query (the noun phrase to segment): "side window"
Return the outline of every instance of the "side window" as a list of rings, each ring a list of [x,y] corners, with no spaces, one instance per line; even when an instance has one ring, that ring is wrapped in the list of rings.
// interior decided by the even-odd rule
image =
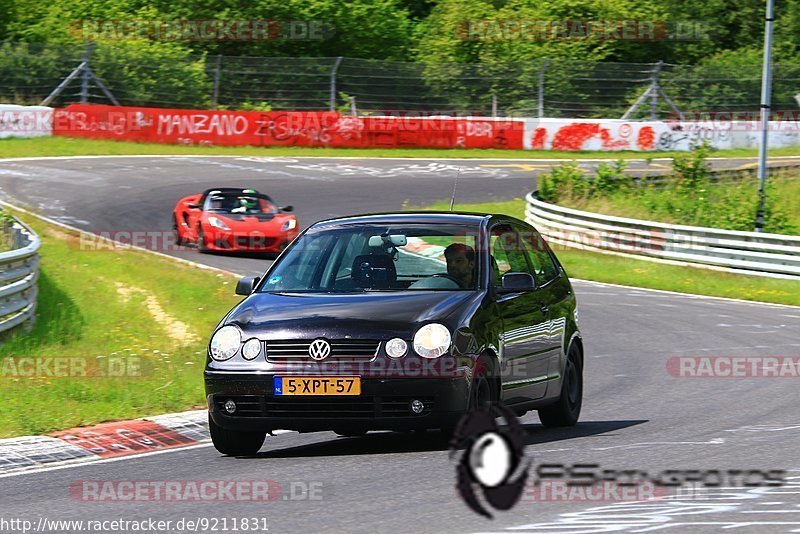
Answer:
[[[490,236],[490,252],[495,264],[494,272],[495,270],[494,282],[495,286],[500,286],[502,275],[510,272],[529,272],[529,268],[523,251],[520,246],[518,233],[509,226],[505,225],[499,225],[492,229]]]
[[[519,233],[521,243],[532,269],[537,286],[541,286],[555,278],[558,274],[558,270],[541,235],[536,230],[521,228]]]

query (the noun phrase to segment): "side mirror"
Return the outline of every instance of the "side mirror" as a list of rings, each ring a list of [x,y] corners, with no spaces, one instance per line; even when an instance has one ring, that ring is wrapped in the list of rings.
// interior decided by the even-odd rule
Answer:
[[[200,209],[200,205],[195,203],[190,203],[189,205],[188,203],[188,208],[193,210]]]
[[[535,287],[533,276],[529,273],[515,272],[510,272],[502,276],[500,292],[504,293],[519,292],[523,292],[533,290]]]
[[[293,212],[293,206],[291,205],[290,205],[283,207],[279,208],[279,211],[286,212]]]
[[[251,294],[258,283],[261,277],[253,276],[247,276],[249,277],[244,277],[238,280],[234,294],[247,296]]]

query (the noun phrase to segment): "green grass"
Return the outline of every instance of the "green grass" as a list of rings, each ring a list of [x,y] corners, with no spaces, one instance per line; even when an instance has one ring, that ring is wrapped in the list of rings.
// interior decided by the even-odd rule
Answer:
[[[800,281],[793,281],[735,274],[688,266],[671,265],[600,253],[577,250],[553,244],[554,250],[571,278],[647,288],[667,290],[680,292],[800,306]],[[502,213],[524,220],[525,199],[518,198],[512,201],[468,204],[456,203],[455,210],[462,211],[488,213]],[[441,201],[426,207],[426,209],[449,210],[449,201]]]
[[[382,148],[370,149],[279,147],[215,147],[151,144],[105,140],[94,140],[56,136],[33,139],[0,139],[0,158],[27,157],[97,155],[219,155],[275,156],[368,157],[449,158],[553,159],[584,159],[597,158],[632,159],[673,157],[676,152],[651,152],[645,153],[630,151],[617,152],[597,151],[564,152],[544,151],[488,149],[424,149],[410,148],[386,149]],[[757,149],[735,149],[713,152],[711,157],[752,157],[757,155]],[[781,156],[800,155],[800,148],[783,148],[770,150],[770,156]]]
[[[704,195],[709,198],[711,209],[694,215],[707,218],[714,216],[712,220],[685,220],[681,217],[686,211],[689,201],[681,199],[674,190],[649,187],[629,191],[625,190],[573,200],[560,200],[558,204],[575,209],[616,216],[687,225],[704,226],[743,231],[752,231],[758,196],[758,181],[753,178],[722,182],[707,186]],[[768,219],[764,232],[793,233],[800,227],[800,180],[797,176],[783,175],[769,178],[770,198],[777,219]],[[684,208],[679,212],[666,210],[670,203]],[[657,210],[653,206],[662,208]]]
[[[0,437],[43,433],[59,429],[205,406],[202,375],[207,338],[219,320],[241,298],[234,295],[235,280],[228,276],[190,266],[150,254],[130,250],[82,250],[79,238],[29,215],[17,215],[42,237],[37,320],[30,333],[18,332],[7,336],[0,348],[0,394],[4,401],[4,408],[0,413]],[[140,369],[126,378],[52,376],[61,374],[54,368],[38,377],[21,376],[19,364],[25,358],[76,358],[90,369],[113,357],[117,363],[134,364]]]

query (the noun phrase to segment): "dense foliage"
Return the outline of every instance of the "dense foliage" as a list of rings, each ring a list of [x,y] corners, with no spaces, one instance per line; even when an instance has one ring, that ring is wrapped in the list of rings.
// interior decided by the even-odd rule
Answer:
[[[368,110],[372,95],[373,109],[488,110],[496,96],[504,114],[529,115],[537,110],[537,79],[541,68],[548,71],[541,90],[547,97],[544,113],[551,116],[605,117],[621,115],[641,94],[656,61],[665,61],[662,86],[682,110],[756,110],[759,87],[764,8],[763,0],[710,0],[695,4],[680,0],[381,0],[83,0],[0,0],[0,42],[27,43],[30,48],[6,48],[0,58],[1,99],[16,102],[36,102],[74,67],[88,38],[98,42],[98,52],[107,65],[96,69],[127,104],[204,106],[211,100],[213,61],[215,55],[234,56],[321,58],[319,63],[298,62],[293,88],[274,85],[286,76],[285,70],[272,71],[272,64],[229,62],[224,87],[232,92],[217,103],[226,107],[318,108],[325,103],[329,75],[336,57],[417,63],[371,63],[346,60],[339,72],[346,93],[359,96],[360,109]],[[103,21],[270,21],[269,39],[154,39],[152,35],[136,40],[86,30]],[[800,75],[800,0],[776,1],[774,99],[775,109],[795,109]],[[594,37],[561,36],[539,32],[514,32],[521,24],[549,22],[569,25],[591,21],[629,21],[635,28],[650,24],[659,29],[654,38]],[[662,117],[671,112],[663,101],[658,112]],[[252,87],[264,87],[264,94],[251,94]]]
[[[762,0],[712,0],[692,4],[681,0],[276,0],[210,2],[206,0],[64,0],[57,2],[45,0],[0,0],[0,39],[44,43],[74,43],[82,38],[76,27],[84,20],[282,20],[285,34],[288,21],[322,21],[330,31],[325,39],[276,39],[251,42],[233,40],[211,41],[185,41],[179,44],[190,51],[229,55],[338,56],[432,62],[474,62],[527,61],[544,57],[633,62],[650,62],[660,59],[670,63],[694,63],[710,61],[736,51],[758,49],[762,41],[764,4]],[[464,39],[465,23],[488,20],[504,21],[559,20],[565,21],[612,20],[653,21],[674,29],[688,21],[704,29],[688,40],[657,39],[650,41],[615,39]],[[800,50],[796,37],[800,32],[800,0],[779,0],[777,4],[776,43],[776,61],[794,60]]]

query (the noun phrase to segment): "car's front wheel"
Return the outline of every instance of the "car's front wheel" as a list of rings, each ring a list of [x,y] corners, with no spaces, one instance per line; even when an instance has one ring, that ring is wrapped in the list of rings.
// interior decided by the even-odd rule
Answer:
[[[256,454],[260,449],[264,442],[266,435],[266,431],[239,431],[226,429],[216,425],[209,414],[209,428],[212,441],[214,446],[220,453],[230,456],[250,456]]]
[[[482,356],[476,362],[472,372],[472,382],[469,395],[467,413],[469,413],[480,410],[490,410],[492,405],[496,404],[499,398],[499,393],[495,391],[492,386],[493,368],[491,361],[486,356]],[[442,433],[449,439],[455,432],[461,420],[456,420],[441,426]]]
[[[572,426],[577,423],[581,411],[583,390],[583,379],[580,352],[579,348],[573,344],[570,348],[562,381],[562,386],[559,400],[553,404],[538,410],[539,418],[542,424],[547,427],[557,427]]]
[[[205,236],[201,226],[199,226],[197,234],[198,238],[197,239],[197,243],[198,251],[205,254],[209,250],[206,244]]]

